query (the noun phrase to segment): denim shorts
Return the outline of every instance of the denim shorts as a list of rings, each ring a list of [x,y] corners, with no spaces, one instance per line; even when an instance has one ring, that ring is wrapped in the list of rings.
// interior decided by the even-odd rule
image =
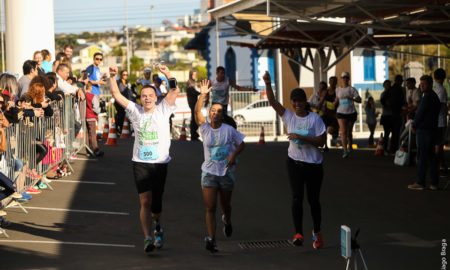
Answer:
[[[202,172],[201,183],[202,188],[211,187],[216,187],[222,190],[233,190],[234,186],[234,174],[231,172],[226,172],[228,173],[224,176],[217,176],[206,172]]]

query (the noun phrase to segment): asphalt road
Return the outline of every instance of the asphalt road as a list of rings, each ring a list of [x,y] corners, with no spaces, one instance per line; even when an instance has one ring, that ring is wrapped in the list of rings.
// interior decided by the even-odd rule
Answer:
[[[325,154],[324,168],[325,174],[321,197],[323,213],[323,235],[325,246],[322,250],[313,250],[310,236],[306,232],[304,247],[274,247],[242,249],[239,244],[245,244],[251,241],[274,241],[291,239],[294,233],[290,212],[290,193],[285,166],[287,142],[269,143],[264,146],[249,143],[240,158],[236,174],[236,187],[233,196],[233,236],[227,240],[221,233],[222,225],[218,226],[218,245],[220,252],[213,256],[204,249],[203,241],[206,231],[200,184],[200,166],[203,159],[202,143],[173,141],[171,151],[173,159],[170,163],[163,208],[163,226],[165,230],[165,247],[146,256],[143,251],[143,238],[138,217],[138,199],[133,180],[131,166],[131,140],[120,140],[117,147],[104,146],[105,157],[98,160],[78,160],[73,163],[75,174],[51,183],[55,190],[36,195],[26,205],[29,215],[16,208],[7,208],[8,219],[14,223],[7,231],[10,237],[0,236],[0,269],[257,269],[345,269],[345,261],[340,255],[340,225],[345,224],[353,229],[360,228],[359,242],[369,269],[441,269],[442,239],[450,240],[450,189],[443,191],[410,191],[405,187],[414,181],[415,168],[394,166],[391,157],[374,157],[373,151],[355,150],[348,159],[341,159],[341,151],[333,150]],[[312,230],[309,208],[305,200],[305,232]],[[449,178],[442,178],[443,185]]]

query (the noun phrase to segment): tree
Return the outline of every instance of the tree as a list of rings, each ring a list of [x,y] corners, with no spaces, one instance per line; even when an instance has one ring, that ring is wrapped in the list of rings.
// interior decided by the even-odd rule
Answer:
[[[208,79],[207,75],[207,71],[206,67],[197,67],[197,80],[200,81],[206,79]]]
[[[116,56],[120,57],[123,56],[123,52],[122,47],[118,45],[119,46],[116,46],[112,49],[111,54],[112,56]]]
[[[179,47],[183,48],[192,40],[189,38],[182,38],[177,44]]]

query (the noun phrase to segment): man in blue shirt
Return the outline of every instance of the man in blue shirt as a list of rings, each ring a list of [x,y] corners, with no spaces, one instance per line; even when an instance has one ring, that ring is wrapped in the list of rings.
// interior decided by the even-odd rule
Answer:
[[[103,80],[100,71],[99,66],[102,61],[103,61],[103,57],[102,53],[98,52],[96,53],[95,53],[93,58],[94,62],[93,64],[89,66],[86,70],[86,75],[89,79],[89,80],[92,85],[92,89],[91,93],[95,95],[100,96],[100,86],[106,84],[106,81]]]

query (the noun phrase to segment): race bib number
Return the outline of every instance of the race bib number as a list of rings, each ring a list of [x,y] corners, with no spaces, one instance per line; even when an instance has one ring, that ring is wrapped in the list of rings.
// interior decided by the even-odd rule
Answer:
[[[326,108],[329,110],[335,110],[335,106],[333,102],[327,101],[326,102]]]
[[[342,98],[344,99],[340,99],[340,105],[344,107],[348,107],[352,105],[352,101],[349,99]]]
[[[308,130],[293,130],[292,132],[302,136],[308,136],[309,133]],[[294,143],[301,145],[306,143],[302,140],[298,139],[293,139]]]
[[[140,146],[139,149],[139,158],[142,160],[154,160],[158,159],[158,149],[157,145],[152,145],[150,146]]]
[[[224,145],[226,146],[221,146],[211,147],[210,150],[211,161],[218,161],[225,160],[228,156],[229,155],[228,146]]]

